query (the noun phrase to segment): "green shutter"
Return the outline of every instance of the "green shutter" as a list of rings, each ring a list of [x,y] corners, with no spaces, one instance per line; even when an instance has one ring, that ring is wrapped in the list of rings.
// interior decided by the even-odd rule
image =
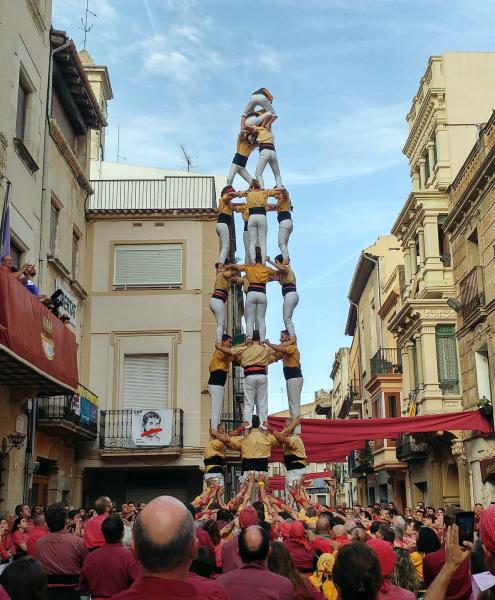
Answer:
[[[437,355],[438,377],[440,386],[444,395],[449,394],[459,394],[459,376],[458,369],[457,346],[455,334],[455,325],[438,325],[436,328],[436,343]]]

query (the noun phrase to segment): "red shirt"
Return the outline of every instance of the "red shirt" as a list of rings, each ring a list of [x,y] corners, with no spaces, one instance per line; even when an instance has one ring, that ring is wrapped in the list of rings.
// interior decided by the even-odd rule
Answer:
[[[104,520],[109,516],[106,512],[101,515],[97,515],[88,520],[85,525],[84,530],[84,542],[87,548],[98,548],[105,545],[105,540],[101,529],[101,525]]]
[[[243,564],[240,568],[223,574],[216,580],[226,589],[230,599],[241,600],[294,600],[294,593],[292,583],[286,578],[271,572],[262,564],[257,562],[247,564]]]
[[[211,539],[208,533],[202,529],[200,528],[195,528],[196,539],[197,537],[199,544],[200,548],[201,547],[203,546],[209,548],[214,554],[215,552],[215,548]]]
[[[235,569],[239,569],[242,565],[242,561],[239,554],[238,549],[238,538],[237,536],[232,539],[224,543],[221,550],[222,573],[226,573],[234,570]]]
[[[119,543],[114,544],[107,544],[87,555],[80,574],[79,589],[84,593],[90,592],[93,597],[110,597],[128,589],[135,581],[141,577],[141,564],[134,559],[130,550]]]
[[[189,572],[188,581],[194,586],[199,596],[204,600],[229,600],[229,597],[225,588],[216,581],[202,577],[193,572]]]
[[[13,533],[12,538],[13,543],[16,549],[16,551],[24,551],[20,548],[20,544],[23,543],[27,545],[28,539],[28,534],[23,532],[19,530],[18,530]]]
[[[37,540],[35,552],[35,557],[41,562],[46,574],[79,575],[85,558],[88,552],[81,538],[69,533],[66,529],[55,533],[50,532],[45,536]]]
[[[32,532],[28,535],[27,548],[27,554],[35,557],[36,544],[39,539],[49,534],[45,527],[39,527],[33,527]]]
[[[465,560],[457,570],[451,580],[446,592],[445,600],[469,600],[472,594],[471,577],[469,565],[469,560]],[[423,570],[424,586],[427,590],[445,563],[445,549],[441,547],[438,551],[426,554],[423,560]]]
[[[379,590],[377,600],[416,600],[416,595],[412,592],[394,585],[389,582],[388,581],[386,590]]]
[[[112,600],[195,600],[200,600],[203,598],[198,593],[193,584],[187,581],[183,581],[171,580],[158,577],[143,577],[136,582],[131,588],[112,597]]]
[[[314,561],[315,553],[313,548],[307,550],[303,544],[292,539],[288,539],[283,542],[287,548],[296,566],[300,571],[307,572],[313,571],[314,567]]]
[[[323,553],[328,553],[333,554],[334,550],[333,546],[329,537],[320,536],[316,536],[315,540],[314,540],[313,544],[314,550]]]

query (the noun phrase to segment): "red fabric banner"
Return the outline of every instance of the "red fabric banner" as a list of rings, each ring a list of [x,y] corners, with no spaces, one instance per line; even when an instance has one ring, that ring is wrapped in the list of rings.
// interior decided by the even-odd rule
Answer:
[[[399,438],[401,434],[427,432],[466,430],[472,430],[488,433],[493,432],[493,425],[483,416],[479,410],[472,410],[463,412],[424,415],[409,417],[340,420],[336,419],[302,419],[302,438],[304,442],[308,461],[322,463],[343,460],[350,454],[353,449],[362,449],[366,440]],[[282,417],[269,417],[269,424],[275,429],[279,430],[283,429],[286,419]],[[274,450],[272,457],[273,463],[282,460],[281,450]]]
[[[309,473],[304,476],[305,487],[309,487],[307,484],[316,479],[327,479],[333,477],[333,471],[322,471],[324,472]],[[269,488],[271,491],[278,490],[283,490],[285,487],[285,476],[273,476],[268,478]]]
[[[44,374],[57,381],[75,390],[78,384],[77,352],[75,335],[33,295],[16,279],[7,271],[0,269],[0,344]]]

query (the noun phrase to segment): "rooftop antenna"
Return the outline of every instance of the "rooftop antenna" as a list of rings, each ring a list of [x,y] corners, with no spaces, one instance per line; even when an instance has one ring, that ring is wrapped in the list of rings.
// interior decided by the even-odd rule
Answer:
[[[126,159],[126,157],[120,154],[120,124],[118,124],[117,135],[117,145],[116,162],[119,163],[119,159],[127,160]]]
[[[90,32],[93,27],[93,25],[88,25],[88,16],[89,14],[93,16],[93,17],[97,17],[97,14],[96,14],[89,9],[89,0],[86,0],[86,4],[85,15],[84,20],[82,17],[81,20],[82,30],[84,33],[83,48],[86,49],[87,35]]]
[[[193,169],[198,167],[198,161],[197,157],[192,157],[186,150],[182,144],[180,146],[183,155],[182,158],[182,164],[186,167],[188,172],[189,172]]]

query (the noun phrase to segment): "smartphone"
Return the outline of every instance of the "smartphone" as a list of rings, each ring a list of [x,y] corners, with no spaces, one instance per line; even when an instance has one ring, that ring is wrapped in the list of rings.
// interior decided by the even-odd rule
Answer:
[[[459,543],[462,547],[464,541],[470,542],[472,543],[474,539],[474,533],[475,517],[474,512],[470,511],[463,511],[456,514],[456,524],[459,528]]]

